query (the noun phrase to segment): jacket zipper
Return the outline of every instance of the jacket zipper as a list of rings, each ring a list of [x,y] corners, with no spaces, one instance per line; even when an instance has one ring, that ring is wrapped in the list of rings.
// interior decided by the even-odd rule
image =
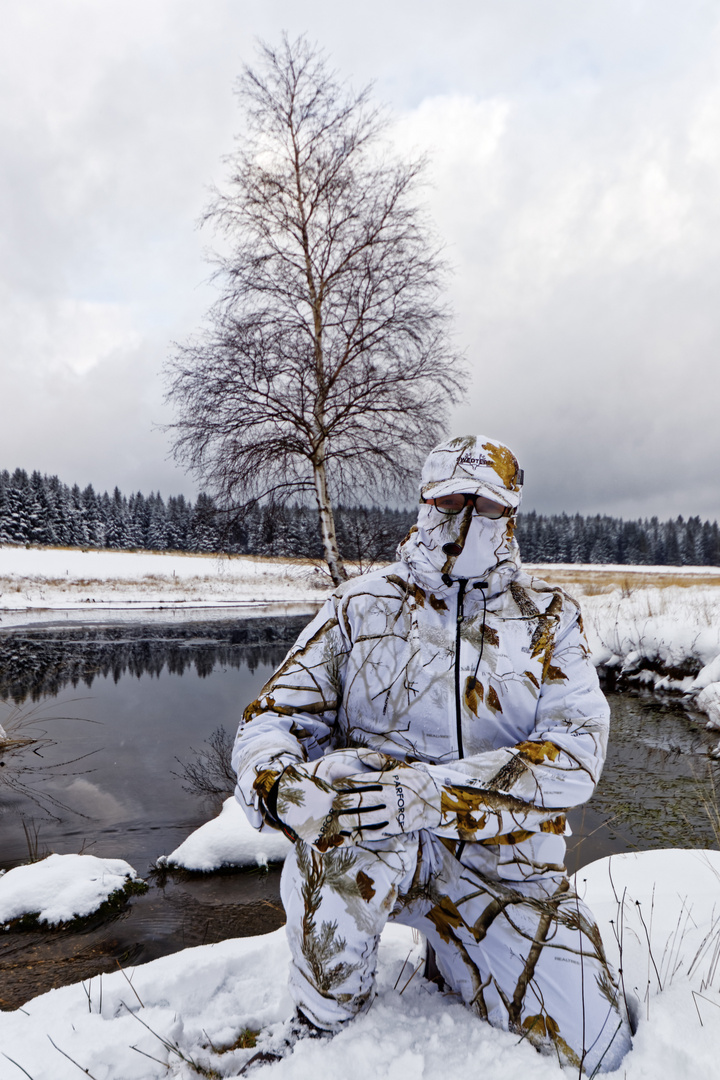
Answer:
[[[462,731],[461,692],[460,680],[461,676],[460,666],[461,636],[461,626],[463,619],[463,608],[465,591],[468,583],[468,579],[459,579],[458,584],[455,648],[455,689],[456,723],[458,758],[464,758]]]

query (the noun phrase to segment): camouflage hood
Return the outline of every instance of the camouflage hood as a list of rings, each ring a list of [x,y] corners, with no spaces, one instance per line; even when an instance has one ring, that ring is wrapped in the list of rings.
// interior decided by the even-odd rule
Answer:
[[[411,567],[414,577],[438,590],[438,579],[488,579],[491,586],[490,595],[503,590],[518,570],[520,561],[519,549],[514,539],[515,513],[520,502],[523,476],[512,450],[488,436],[467,436],[439,445],[430,453],[423,469],[421,484],[421,500],[460,492],[483,495],[513,511],[510,516],[494,520],[478,516],[470,505],[457,515],[443,514],[429,503],[421,502],[416,526],[398,549],[398,557]]]

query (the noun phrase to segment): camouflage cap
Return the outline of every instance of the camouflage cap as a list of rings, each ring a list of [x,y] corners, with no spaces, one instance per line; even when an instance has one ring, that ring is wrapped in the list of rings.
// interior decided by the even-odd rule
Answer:
[[[497,440],[486,436],[462,436],[439,445],[431,451],[423,467],[421,479],[421,495],[424,499],[457,493],[482,494],[506,506],[516,508],[520,502],[524,474],[511,450]]]

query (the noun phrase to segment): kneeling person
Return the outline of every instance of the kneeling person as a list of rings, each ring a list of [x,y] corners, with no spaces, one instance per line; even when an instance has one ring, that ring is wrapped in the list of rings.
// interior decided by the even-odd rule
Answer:
[[[627,1018],[592,915],[571,890],[564,864],[565,811],[588,800],[600,775],[606,749],[609,711],[588,654],[578,607],[564,592],[524,573],[513,536],[523,477],[512,451],[494,439],[480,436],[452,440],[433,449],[423,469],[418,523],[398,549],[399,561],[384,570],[355,579],[334,592],[254,703],[245,710],[233,758],[238,775],[237,796],[255,826],[280,828],[296,842],[283,870],[281,889],[292,959],[289,985],[302,1023],[314,1032],[336,1032],[373,1002],[378,938],[388,918],[414,927],[427,936],[443,979],[483,1020],[517,1033],[588,1073],[616,1069],[631,1043]]]

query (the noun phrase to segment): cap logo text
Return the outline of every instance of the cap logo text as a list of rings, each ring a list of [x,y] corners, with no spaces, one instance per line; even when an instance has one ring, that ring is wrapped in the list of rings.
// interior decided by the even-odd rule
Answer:
[[[491,466],[491,463],[487,457],[481,456],[474,457],[468,456],[464,456],[458,460],[458,465],[483,466]]]

